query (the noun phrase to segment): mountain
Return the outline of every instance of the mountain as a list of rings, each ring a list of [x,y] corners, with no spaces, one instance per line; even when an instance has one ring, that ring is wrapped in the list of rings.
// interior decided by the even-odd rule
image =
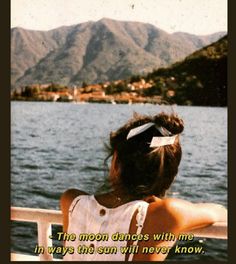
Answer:
[[[39,61],[45,57],[53,50],[57,49],[64,44],[66,40],[67,32],[68,31],[66,27],[62,27],[55,30],[47,31],[40,31],[26,30],[22,28],[13,28],[11,31],[11,81],[13,85],[19,77],[23,76],[26,72],[28,70],[32,67],[36,65]]]
[[[80,85],[84,82],[91,83],[96,83],[127,78],[134,74],[143,74],[162,67],[167,66],[186,57],[186,56],[199,49],[222,37],[226,33],[222,32],[206,36],[198,36],[181,32],[170,34],[150,24],[135,22],[118,21],[105,18],[95,22],[88,22],[66,27],[62,27],[48,31],[40,31],[28,30],[21,28],[12,28],[11,33],[11,83],[12,87],[36,83],[48,83],[53,82],[65,85]]]
[[[159,69],[148,74],[145,78],[148,81],[152,80],[156,84],[148,90],[146,90],[146,95],[154,95],[162,93],[163,97],[168,94],[168,90],[174,90],[174,96],[170,99],[177,104],[187,104],[209,106],[227,106],[227,61],[228,43],[227,36],[224,36],[223,38],[201,49],[186,57],[183,61],[173,64],[172,67]]]

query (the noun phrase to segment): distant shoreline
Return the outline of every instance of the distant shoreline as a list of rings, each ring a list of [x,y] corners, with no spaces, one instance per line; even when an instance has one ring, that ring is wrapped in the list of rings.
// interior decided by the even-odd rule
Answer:
[[[90,98],[89,100],[78,101],[76,100],[61,100],[57,101],[49,100],[36,99],[30,98],[13,98],[15,99],[11,99],[11,101],[15,101],[32,102],[51,102],[55,103],[60,102],[74,103],[81,104],[90,103],[109,104],[152,104],[160,104],[165,105],[163,104],[170,105],[176,105],[175,103],[171,104],[163,101],[162,103],[161,101],[149,98],[144,98],[136,100],[117,99],[111,99],[113,100],[107,99]]]
[[[171,104],[163,103],[157,103],[143,102],[125,103],[121,103],[117,102],[113,103],[109,102],[89,101],[91,102],[79,101],[60,101],[56,102],[43,100],[19,100],[11,99],[11,102],[38,102],[43,103],[41,102],[50,103],[66,103],[82,105],[83,104],[107,104],[122,105],[126,104],[127,105],[149,105],[147,104],[155,105],[178,106],[182,106],[189,107],[187,106],[194,107],[207,107],[222,108],[226,108],[229,106],[221,106],[203,105],[190,105],[184,104],[186,105],[180,105],[175,103]]]

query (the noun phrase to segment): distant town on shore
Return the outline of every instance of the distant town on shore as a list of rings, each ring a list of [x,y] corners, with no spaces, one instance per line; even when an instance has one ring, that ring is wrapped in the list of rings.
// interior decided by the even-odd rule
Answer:
[[[52,84],[36,84],[20,88],[14,91],[11,96],[12,100],[36,101],[71,102],[83,102],[110,103],[124,103],[128,104],[135,103],[155,103],[159,104],[164,102],[164,100],[169,99],[174,96],[175,93],[173,89],[169,88],[165,94],[165,96],[159,95],[148,95],[148,89],[152,87],[154,82],[151,80],[147,82],[142,78],[136,77],[132,77],[128,84],[127,81],[119,80],[112,82],[108,82],[101,84],[94,84],[88,85],[84,83],[81,87],[74,86],[72,87],[62,86],[58,84],[50,83]],[[174,76],[170,79],[174,82]]]

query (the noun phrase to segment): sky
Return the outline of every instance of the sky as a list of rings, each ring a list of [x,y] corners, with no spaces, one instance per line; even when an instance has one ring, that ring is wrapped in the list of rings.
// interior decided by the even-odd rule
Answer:
[[[222,31],[227,31],[227,0],[11,0],[11,27],[22,27],[26,29],[41,30],[48,30],[63,26],[68,26],[88,21],[96,21],[104,17],[124,21],[138,21],[152,24],[161,29],[169,33],[178,32],[186,32],[198,35],[204,35]]]

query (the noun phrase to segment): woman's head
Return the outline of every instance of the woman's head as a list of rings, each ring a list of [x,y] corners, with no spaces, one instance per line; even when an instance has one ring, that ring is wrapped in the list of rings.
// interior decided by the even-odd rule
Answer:
[[[143,116],[137,114],[122,127],[110,134],[110,155],[113,155],[112,165],[110,171],[110,180],[114,187],[121,187],[134,196],[140,198],[150,195],[155,195],[159,197],[163,197],[173,181],[178,171],[178,167],[180,162],[182,153],[179,141],[179,135],[184,129],[183,121],[175,114],[160,113],[160,114],[153,116]],[[165,144],[163,140],[164,136],[166,141],[173,141],[167,145],[159,146]]]

